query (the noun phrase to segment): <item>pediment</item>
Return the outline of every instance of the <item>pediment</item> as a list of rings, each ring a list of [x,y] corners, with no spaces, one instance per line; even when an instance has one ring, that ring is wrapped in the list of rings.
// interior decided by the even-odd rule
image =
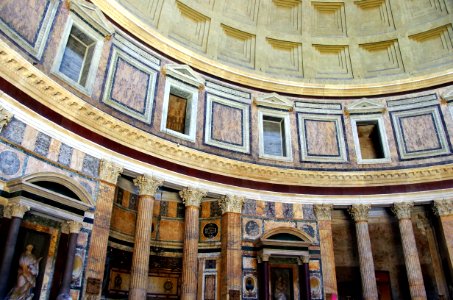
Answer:
[[[384,112],[386,108],[384,104],[375,100],[367,99],[361,99],[347,106],[346,106],[345,110],[350,114],[354,114],[373,113],[380,113]]]
[[[255,99],[255,104],[259,106],[266,107],[281,109],[290,111],[292,110],[294,105],[293,101],[290,100],[276,93],[270,93],[272,94],[268,94],[262,95],[260,96]]]
[[[168,64],[163,67],[163,70],[165,74],[169,75],[178,79],[186,83],[199,87],[203,87],[205,82],[205,80],[187,65],[173,64]]]
[[[87,22],[103,35],[106,37],[112,35],[115,31],[114,27],[109,23],[99,8],[92,4],[86,1],[82,0],[70,0],[69,4],[70,6],[70,10],[74,12]]]

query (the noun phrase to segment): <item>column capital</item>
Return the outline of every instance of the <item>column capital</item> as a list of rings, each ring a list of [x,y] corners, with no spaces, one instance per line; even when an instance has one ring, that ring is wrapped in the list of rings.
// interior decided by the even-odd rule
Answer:
[[[411,217],[411,210],[414,205],[414,203],[412,202],[402,202],[398,203],[394,203],[394,205],[392,208],[392,210],[395,214],[399,220],[404,219],[410,219]]]
[[[0,104],[0,133],[4,127],[9,123],[13,116],[13,114],[11,113],[2,106]]]
[[[368,213],[371,207],[369,204],[354,204],[356,205],[352,205],[349,209],[349,212],[355,222],[367,222],[368,220]]]
[[[453,199],[445,199],[441,200],[434,200],[434,205],[433,209],[435,214],[439,216],[443,216],[452,215],[453,213]]]
[[[242,208],[244,201],[244,197],[240,196],[230,195],[226,195],[219,199],[218,202],[222,211],[222,214],[227,213],[240,213],[242,212]]]
[[[192,206],[199,207],[200,205],[201,199],[207,195],[207,191],[205,190],[188,187],[179,192],[179,194],[181,197],[186,207],[188,206]]]
[[[333,205],[331,204],[318,204],[314,205],[314,210],[317,220],[331,220],[331,217]]]
[[[270,258],[270,255],[268,254],[262,254],[260,255],[261,254],[257,255],[258,264],[259,263],[268,262]]]
[[[77,234],[79,233],[82,227],[82,224],[83,223],[72,220],[68,220],[68,221],[62,223],[62,231],[72,234],[72,233]]]
[[[307,264],[309,263],[310,259],[310,257],[305,255],[299,257],[297,257],[298,265]]]
[[[123,171],[123,167],[120,166],[110,161],[102,160],[101,159],[99,170],[99,178],[102,180],[112,184],[116,184],[117,182],[118,177],[121,173]]]
[[[141,175],[133,180],[134,184],[139,187],[139,195],[145,195],[154,196],[158,188],[163,185],[163,181],[164,180],[155,178],[149,175]]]
[[[8,203],[5,207],[4,213],[4,217],[9,218],[9,219],[13,217],[22,218],[24,217],[24,214],[30,210],[30,207],[29,206],[18,203]]]

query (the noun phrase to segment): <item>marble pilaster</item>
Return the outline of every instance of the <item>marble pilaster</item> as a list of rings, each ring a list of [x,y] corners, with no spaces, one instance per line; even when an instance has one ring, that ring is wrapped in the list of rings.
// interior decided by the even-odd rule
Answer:
[[[2,106],[0,104],[0,132],[2,131],[5,126],[9,123],[13,116],[13,114],[12,114],[8,111]]]
[[[220,285],[221,299],[227,299],[230,290],[239,291],[242,295],[242,275],[241,228],[241,215],[244,198],[237,196],[228,195],[219,200],[219,204],[222,211],[221,230],[221,274]]]
[[[117,179],[122,171],[122,167],[108,161],[102,160],[100,164],[99,175],[99,188],[98,192],[90,246],[87,264],[87,283],[86,294],[86,299],[99,299],[100,296],[105,264],[110,227],[110,223]]]
[[[334,247],[333,248],[332,226],[331,222],[332,204],[320,204],[314,206],[314,210],[318,223],[319,232],[320,238],[320,243],[322,262],[322,270],[323,276],[324,290],[326,294],[338,294],[337,290],[337,286],[335,266]]]
[[[154,196],[158,188],[163,184],[163,180],[156,179],[146,175],[142,175],[134,180],[134,184],[139,187],[139,193],[135,236],[131,272],[131,277],[129,295],[129,299],[139,300],[142,299],[146,299],[148,284],[149,261],[151,232],[152,220],[153,212]]]
[[[406,269],[409,283],[410,294],[412,299],[426,299],[426,294],[419,258],[414,235],[411,218],[411,209],[413,206],[413,202],[394,203],[393,211],[397,217],[399,222],[399,226],[405,260]]]
[[[198,270],[197,266],[198,254],[199,228],[199,211],[201,200],[207,193],[206,191],[192,188],[187,188],[179,192],[185,206],[185,228],[184,235],[183,260],[181,294],[181,300],[195,300],[197,297],[197,284]]]
[[[443,238],[447,249],[448,255],[448,262],[449,266],[450,276],[453,276],[453,199],[446,199],[442,200],[434,200],[434,210],[435,214],[439,216],[440,223],[441,225]]]
[[[363,299],[368,300],[377,300],[378,298],[377,286],[373,258],[368,226],[368,213],[371,205],[363,204],[352,205],[349,211],[355,222],[355,226],[356,230],[361,277],[363,294]]]

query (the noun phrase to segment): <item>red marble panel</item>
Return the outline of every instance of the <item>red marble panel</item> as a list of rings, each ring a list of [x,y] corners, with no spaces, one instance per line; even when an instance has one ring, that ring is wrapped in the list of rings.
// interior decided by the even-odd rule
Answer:
[[[333,121],[307,120],[305,122],[306,133],[306,137],[308,152],[311,155],[339,155],[337,140],[336,123]]]
[[[239,109],[230,107],[214,102],[212,105],[212,138],[216,140],[228,143],[235,144],[243,144],[242,135],[242,111]]]
[[[408,152],[419,151],[439,148],[441,146],[437,137],[436,129],[433,118],[431,114],[409,117],[401,118],[401,124],[403,135],[404,141]]]

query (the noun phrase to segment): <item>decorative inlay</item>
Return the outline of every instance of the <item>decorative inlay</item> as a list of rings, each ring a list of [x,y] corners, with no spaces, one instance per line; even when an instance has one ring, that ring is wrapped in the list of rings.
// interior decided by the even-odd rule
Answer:
[[[434,200],[434,205],[433,209],[435,214],[439,216],[445,216],[452,215],[453,213],[453,199],[445,199],[441,200]]]
[[[102,180],[112,184],[116,184],[117,180],[118,177],[123,170],[123,167],[116,164],[112,162],[104,160],[101,160],[99,168],[99,178]]]
[[[395,203],[392,209],[392,210],[395,214],[399,220],[404,219],[410,219],[411,217],[411,210],[414,205],[414,203],[412,202],[402,202],[400,203]]]
[[[349,212],[356,223],[357,222],[367,222],[368,220],[368,213],[371,207],[369,204],[356,204],[358,205],[353,205],[349,208]]]
[[[3,213],[4,217],[9,218],[15,217],[19,218],[23,218],[24,214],[30,210],[30,207],[19,203],[9,203],[4,207],[4,211]]]
[[[158,179],[153,177],[149,175],[141,175],[133,180],[134,184],[135,185],[139,187],[139,194],[141,195],[145,195],[154,196],[158,189],[162,185],[164,181],[162,179]]]
[[[201,199],[207,195],[207,191],[205,190],[197,189],[189,187],[188,187],[179,192],[179,194],[186,207],[188,206],[192,206],[199,207],[200,205]]]
[[[243,204],[244,202],[244,197],[240,196],[231,195],[227,195],[223,197],[218,201],[222,211],[222,214],[229,213],[241,213]]]
[[[0,105],[0,132],[2,131],[5,126],[9,123],[13,116],[14,115],[5,109],[5,108]]]
[[[333,205],[331,204],[321,204],[317,205],[314,205],[314,210],[316,217],[318,221],[325,220],[331,220],[331,217]]]

